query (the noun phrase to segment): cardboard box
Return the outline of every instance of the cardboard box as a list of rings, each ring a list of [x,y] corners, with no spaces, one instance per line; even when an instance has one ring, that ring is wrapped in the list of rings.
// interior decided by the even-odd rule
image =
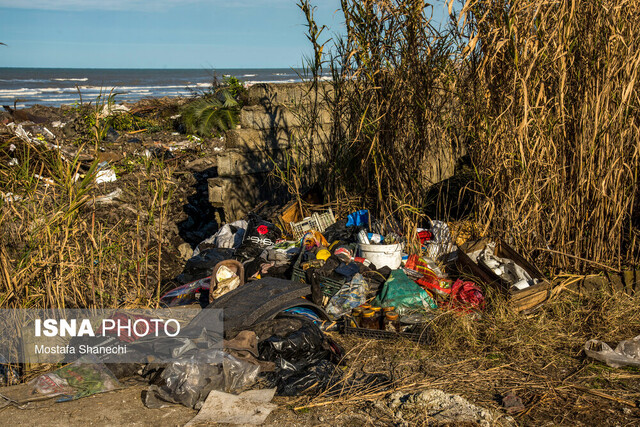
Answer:
[[[485,266],[476,263],[466,254],[484,249],[489,242],[488,240],[466,242],[458,251],[457,268],[460,273],[474,277],[486,286],[494,286],[509,296],[509,300],[516,310],[530,312],[540,307],[550,297],[551,284],[538,268],[532,264],[503,241],[496,242],[495,255],[501,258],[507,258],[512,260],[526,271],[532,278],[541,280],[538,284],[522,290],[512,290],[512,285]]]

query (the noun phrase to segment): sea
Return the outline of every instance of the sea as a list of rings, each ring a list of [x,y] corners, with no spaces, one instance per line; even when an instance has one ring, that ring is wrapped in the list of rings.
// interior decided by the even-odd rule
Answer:
[[[258,83],[289,83],[301,81],[301,70],[289,68],[275,69],[219,69],[215,70],[199,69],[75,69],[53,68],[0,68],[0,105],[8,105],[23,108],[35,105],[56,106],[79,103],[82,97],[83,102],[95,101],[99,96],[105,97],[112,93],[116,102],[132,102],[145,98],[190,96],[204,93],[211,88],[215,80],[221,81],[226,76],[236,76],[246,87]]]

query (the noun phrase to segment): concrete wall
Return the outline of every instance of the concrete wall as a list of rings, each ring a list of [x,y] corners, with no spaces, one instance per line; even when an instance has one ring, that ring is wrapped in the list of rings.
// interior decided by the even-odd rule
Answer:
[[[241,218],[262,200],[284,202],[288,198],[282,185],[269,177],[269,173],[274,169],[274,164],[285,165],[300,135],[304,135],[306,130],[301,127],[301,121],[295,112],[302,111],[297,106],[308,104],[314,100],[314,93],[309,91],[309,84],[295,83],[297,84],[258,84],[249,88],[240,115],[238,128],[227,132],[225,138],[225,150],[217,156],[218,176],[209,180],[209,199],[213,206],[224,209],[225,218],[227,222]],[[432,156],[423,179],[426,187],[453,176],[456,162],[463,153],[454,153],[450,148],[443,148]],[[315,165],[322,162],[323,144],[327,144],[332,124],[330,112],[322,109],[319,113],[319,128],[315,133],[313,145],[307,148],[310,154],[304,158],[310,165]],[[330,86],[325,84],[323,91],[330,91]]]
[[[214,207],[223,208],[226,222],[241,218],[260,202],[266,200],[271,202],[284,201],[288,198],[286,190],[281,183],[269,175],[276,165],[285,165],[288,157],[293,153],[292,147],[301,131],[299,119],[295,113],[296,106],[310,102],[314,98],[309,93],[309,86],[304,84],[258,84],[249,88],[241,111],[238,129],[229,130],[225,136],[225,150],[217,156],[218,176],[209,180],[209,200]],[[317,134],[319,144],[326,142],[331,124],[329,111],[322,111],[319,116],[320,128]],[[321,161],[319,154],[322,150],[318,147],[308,161],[316,163]]]

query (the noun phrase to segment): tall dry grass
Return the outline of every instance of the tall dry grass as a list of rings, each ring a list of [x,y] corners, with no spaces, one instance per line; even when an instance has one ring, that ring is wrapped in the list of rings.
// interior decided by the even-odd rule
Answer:
[[[503,238],[542,264],[564,269],[608,268],[618,270],[639,260],[638,217],[639,126],[638,67],[640,63],[640,3],[631,1],[469,0],[465,2],[447,1],[451,22],[436,29],[430,7],[418,0],[344,0],[340,3],[346,26],[345,36],[336,35],[328,45],[311,38],[315,53],[311,67],[332,70],[331,95],[324,98],[334,122],[326,149],[327,193],[336,198],[356,197],[383,219],[394,217],[408,232],[431,211],[447,221],[448,205],[468,213],[492,237]],[[466,187],[466,195],[455,191],[433,197],[428,188],[451,173],[463,146],[470,153],[473,177]],[[475,195],[472,209],[460,205],[471,193]],[[309,10],[309,1],[303,0],[303,11]],[[444,1],[432,7],[444,7]]]
[[[315,82],[322,71],[331,71],[331,84],[314,88],[324,108],[330,112],[333,124],[329,132],[328,143],[320,146],[325,163],[322,183],[331,201],[356,199],[376,212],[391,228],[402,222],[416,224],[422,216],[421,210],[429,187],[454,170],[456,153],[460,150],[459,115],[455,112],[452,93],[456,91],[456,66],[452,58],[457,42],[455,32],[440,33],[431,22],[431,9],[422,1],[343,0],[341,4],[346,26],[346,36],[334,35],[330,41],[318,37],[323,28],[315,23],[309,1],[298,2],[306,17],[314,54],[307,60],[310,81]],[[315,106],[304,108],[303,121],[313,130]]]
[[[478,173],[476,183],[480,195],[478,209],[480,217],[495,235],[508,236],[518,248],[537,252],[539,261],[563,268],[584,269],[592,266],[591,260],[620,270],[625,263],[636,264],[639,256],[638,225],[638,173],[640,165],[640,106],[638,72],[640,61],[640,3],[633,1],[564,1],[530,0],[500,1],[480,0],[466,3],[460,15],[468,20],[473,55],[478,63],[475,76],[481,89],[467,114],[478,138],[469,141],[469,148]]]
[[[13,138],[3,141],[0,146],[3,156],[0,166],[0,188],[4,197],[0,200],[0,307],[41,308],[67,308],[142,306],[155,305],[157,301],[162,253],[162,239],[165,208],[174,190],[170,182],[171,171],[156,161],[146,160],[134,195],[126,195],[137,201],[135,206],[129,206],[131,212],[112,213],[113,205],[96,203],[96,194],[105,193],[95,182],[97,161],[83,165],[78,154],[71,159],[58,149],[50,149]],[[19,165],[9,165],[4,155],[11,144],[17,148],[9,154],[17,159]]]

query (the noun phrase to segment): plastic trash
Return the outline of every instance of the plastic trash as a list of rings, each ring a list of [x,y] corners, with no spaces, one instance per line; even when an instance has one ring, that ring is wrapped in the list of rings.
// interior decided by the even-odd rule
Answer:
[[[347,242],[356,241],[357,235],[360,230],[358,227],[346,227],[347,219],[341,219],[324,230],[323,234],[328,242],[332,243],[336,241],[340,241]]]
[[[366,303],[366,296],[369,290],[368,285],[366,281],[360,273],[354,275],[351,282],[344,284],[340,290],[331,298],[325,309],[326,309],[327,313],[335,319],[338,319],[346,314],[351,313],[352,309]]]
[[[452,239],[451,231],[446,223],[441,221],[433,220],[432,219],[430,233],[431,233],[430,240],[426,241],[426,256],[434,260],[443,260],[447,258],[449,254],[455,251],[456,247]]]
[[[597,340],[590,340],[585,343],[584,350],[587,356],[604,362],[609,366],[616,368],[623,366],[629,366],[640,367],[640,334],[633,339],[621,341],[614,350],[604,342]]]
[[[97,204],[107,204],[112,203],[123,195],[123,190],[119,188],[117,188],[117,189],[113,191],[106,195],[96,197],[95,202]]]
[[[187,261],[184,268],[183,273],[176,277],[177,281],[184,284],[192,282],[196,280],[210,276],[212,271],[217,264],[221,261],[233,258],[233,249],[217,248],[210,248],[203,250],[196,256],[194,256]]]
[[[248,222],[244,220],[240,220],[227,224],[223,225],[214,235],[199,243],[192,255],[197,256],[202,251],[210,247],[233,249],[237,248],[243,241],[245,231],[248,225]]]
[[[355,226],[360,227],[369,225],[370,221],[369,220],[369,210],[360,210],[355,212],[348,215],[347,220],[346,226],[348,227]]]
[[[215,390],[211,391],[207,397],[198,414],[185,426],[217,424],[248,425],[246,424],[255,425],[262,424],[270,413],[277,408],[277,405],[270,403],[274,396],[276,389],[263,389],[246,391],[238,395],[229,394]]]
[[[403,314],[413,310],[422,309],[436,309],[437,305],[431,295],[408,277],[403,270],[395,270],[390,273],[389,279],[385,283],[379,295],[375,299],[373,304],[379,306],[393,306],[399,314]]]
[[[207,277],[194,281],[173,289],[161,296],[160,303],[164,306],[171,307],[194,304],[195,303],[208,304],[209,300],[208,296],[210,285],[210,277]]]
[[[64,396],[57,401],[73,400],[99,393],[119,389],[121,385],[110,370],[102,363],[92,356],[84,356],[75,362],[58,369],[54,371],[40,376],[36,378],[29,383],[33,388],[35,392],[49,396]]]
[[[258,346],[260,355],[260,359],[275,362],[283,371],[296,371],[316,362],[330,357],[331,353],[329,347],[323,334],[315,324],[308,322],[304,322],[302,327],[284,336],[275,335],[260,342]]]
[[[517,289],[521,290],[538,283],[538,279],[533,279],[530,274],[513,260],[506,258],[501,258],[495,255],[495,250],[496,244],[493,242],[487,244],[484,249],[468,254],[472,261],[489,269],[494,273]]]
[[[10,203],[17,202],[23,200],[23,197],[10,192],[5,193],[0,191],[0,195],[5,203]]]
[[[303,369],[296,371],[282,379],[279,383],[278,394],[282,396],[295,396],[303,394],[308,394],[312,392],[321,392],[330,387],[342,378],[342,372],[336,368],[334,364],[326,360],[321,360],[313,364],[307,366]]]
[[[346,377],[342,370],[332,363],[326,360],[321,360],[316,363],[305,368],[305,369],[286,378],[278,389],[278,394],[282,396],[295,396],[303,394],[313,394],[323,392],[326,396],[347,395],[351,393],[366,391],[368,389],[376,388],[381,389],[386,388],[391,385],[389,378],[383,374],[364,374],[357,377]]]
[[[275,372],[267,374],[266,378],[272,385],[277,387],[279,395],[289,396],[298,395],[312,390],[321,391],[330,385],[336,369],[332,362],[337,360],[342,354],[342,350],[326,338],[316,324],[303,320],[300,327],[291,331],[290,325],[300,324],[298,319],[276,319],[270,323],[272,330],[278,334],[258,343],[261,360],[274,362],[276,366]]]
[[[294,307],[285,310],[283,312],[297,315],[302,316],[314,322],[315,324],[320,326],[324,321],[320,317],[315,311],[307,307]]]
[[[145,406],[152,408],[160,408],[172,403],[177,403],[198,410],[211,390],[231,392],[237,392],[255,383],[259,370],[259,366],[238,359],[224,352],[217,350],[207,350],[203,349],[170,364],[160,373],[159,385],[154,384],[149,387],[143,398]]]
[[[113,182],[117,181],[117,177],[115,171],[108,166],[108,162],[102,162],[98,164],[98,170],[95,179],[95,181],[97,184]]]
[[[262,247],[272,246],[276,244],[277,240],[281,238],[282,234],[279,228],[278,228],[272,223],[264,220],[254,214],[250,214],[247,228],[244,237],[243,243],[251,242]]]
[[[479,309],[484,309],[485,305],[485,300],[482,291],[477,287],[475,283],[459,279],[451,286],[451,292],[448,304],[454,310],[465,312],[470,312]]]

